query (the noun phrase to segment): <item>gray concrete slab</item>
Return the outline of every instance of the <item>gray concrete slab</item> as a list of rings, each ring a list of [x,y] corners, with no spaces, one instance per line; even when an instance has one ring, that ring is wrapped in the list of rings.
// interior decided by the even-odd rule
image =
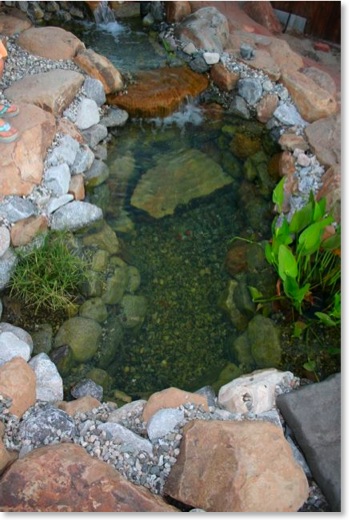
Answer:
[[[292,392],[278,396],[275,402],[286,422],[292,430],[297,441],[303,452],[314,478],[331,506],[334,512],[341,512],[341,374],[336,374],[321,382],[304,386]]]

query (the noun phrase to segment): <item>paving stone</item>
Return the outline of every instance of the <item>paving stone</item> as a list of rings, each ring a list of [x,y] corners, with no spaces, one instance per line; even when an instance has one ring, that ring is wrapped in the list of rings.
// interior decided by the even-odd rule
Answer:
[[[324,494],[332,508],[333,512],[341,512],[341,374],[338,373],[319,383],[304,386],[293,392],[278,396],[276,403],[286,422],[293,431],[295,437],[305,456],[314,478]]]

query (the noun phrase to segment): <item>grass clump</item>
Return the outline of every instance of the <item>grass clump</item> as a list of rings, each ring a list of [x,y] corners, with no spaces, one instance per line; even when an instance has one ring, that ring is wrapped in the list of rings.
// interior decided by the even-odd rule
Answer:
[[[29,251],[18,253],[18,264],[10,282],[10,296],[22,301],[36,313],[43,310],[48,311],[65,311],[69,313],[74,305],[79,294],[79,288],[86,275],[86,262],[78,256],[69,246],[69,234],[65,232],[51,232],[44,237],[42,245]]]

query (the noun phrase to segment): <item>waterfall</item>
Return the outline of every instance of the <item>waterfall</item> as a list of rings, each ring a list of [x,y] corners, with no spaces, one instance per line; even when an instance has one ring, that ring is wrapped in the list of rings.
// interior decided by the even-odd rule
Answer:
[[[94,13],[95,21],[97,25],[102,24],[117,23],[114,14],[113,10],[109,8],[107,0],[103,0],[101,1],[100,1],[98,6],[94,11]]]

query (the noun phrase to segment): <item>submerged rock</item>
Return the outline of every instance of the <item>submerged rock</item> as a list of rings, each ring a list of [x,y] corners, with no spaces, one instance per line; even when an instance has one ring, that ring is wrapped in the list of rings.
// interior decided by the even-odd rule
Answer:
[[[147,212],[155,218],[160,218],[166,215],[172,215],[177,207],[182,204],[186,204],[192,200],[207,195],[232,182],[232,178],[225,173],[219,165],[205,154],[196,149],[189,149],[180,154],[169,154],[160,158],[154,168],[149,169],[143,176],[137,185],[131,198],[132,205]]]

